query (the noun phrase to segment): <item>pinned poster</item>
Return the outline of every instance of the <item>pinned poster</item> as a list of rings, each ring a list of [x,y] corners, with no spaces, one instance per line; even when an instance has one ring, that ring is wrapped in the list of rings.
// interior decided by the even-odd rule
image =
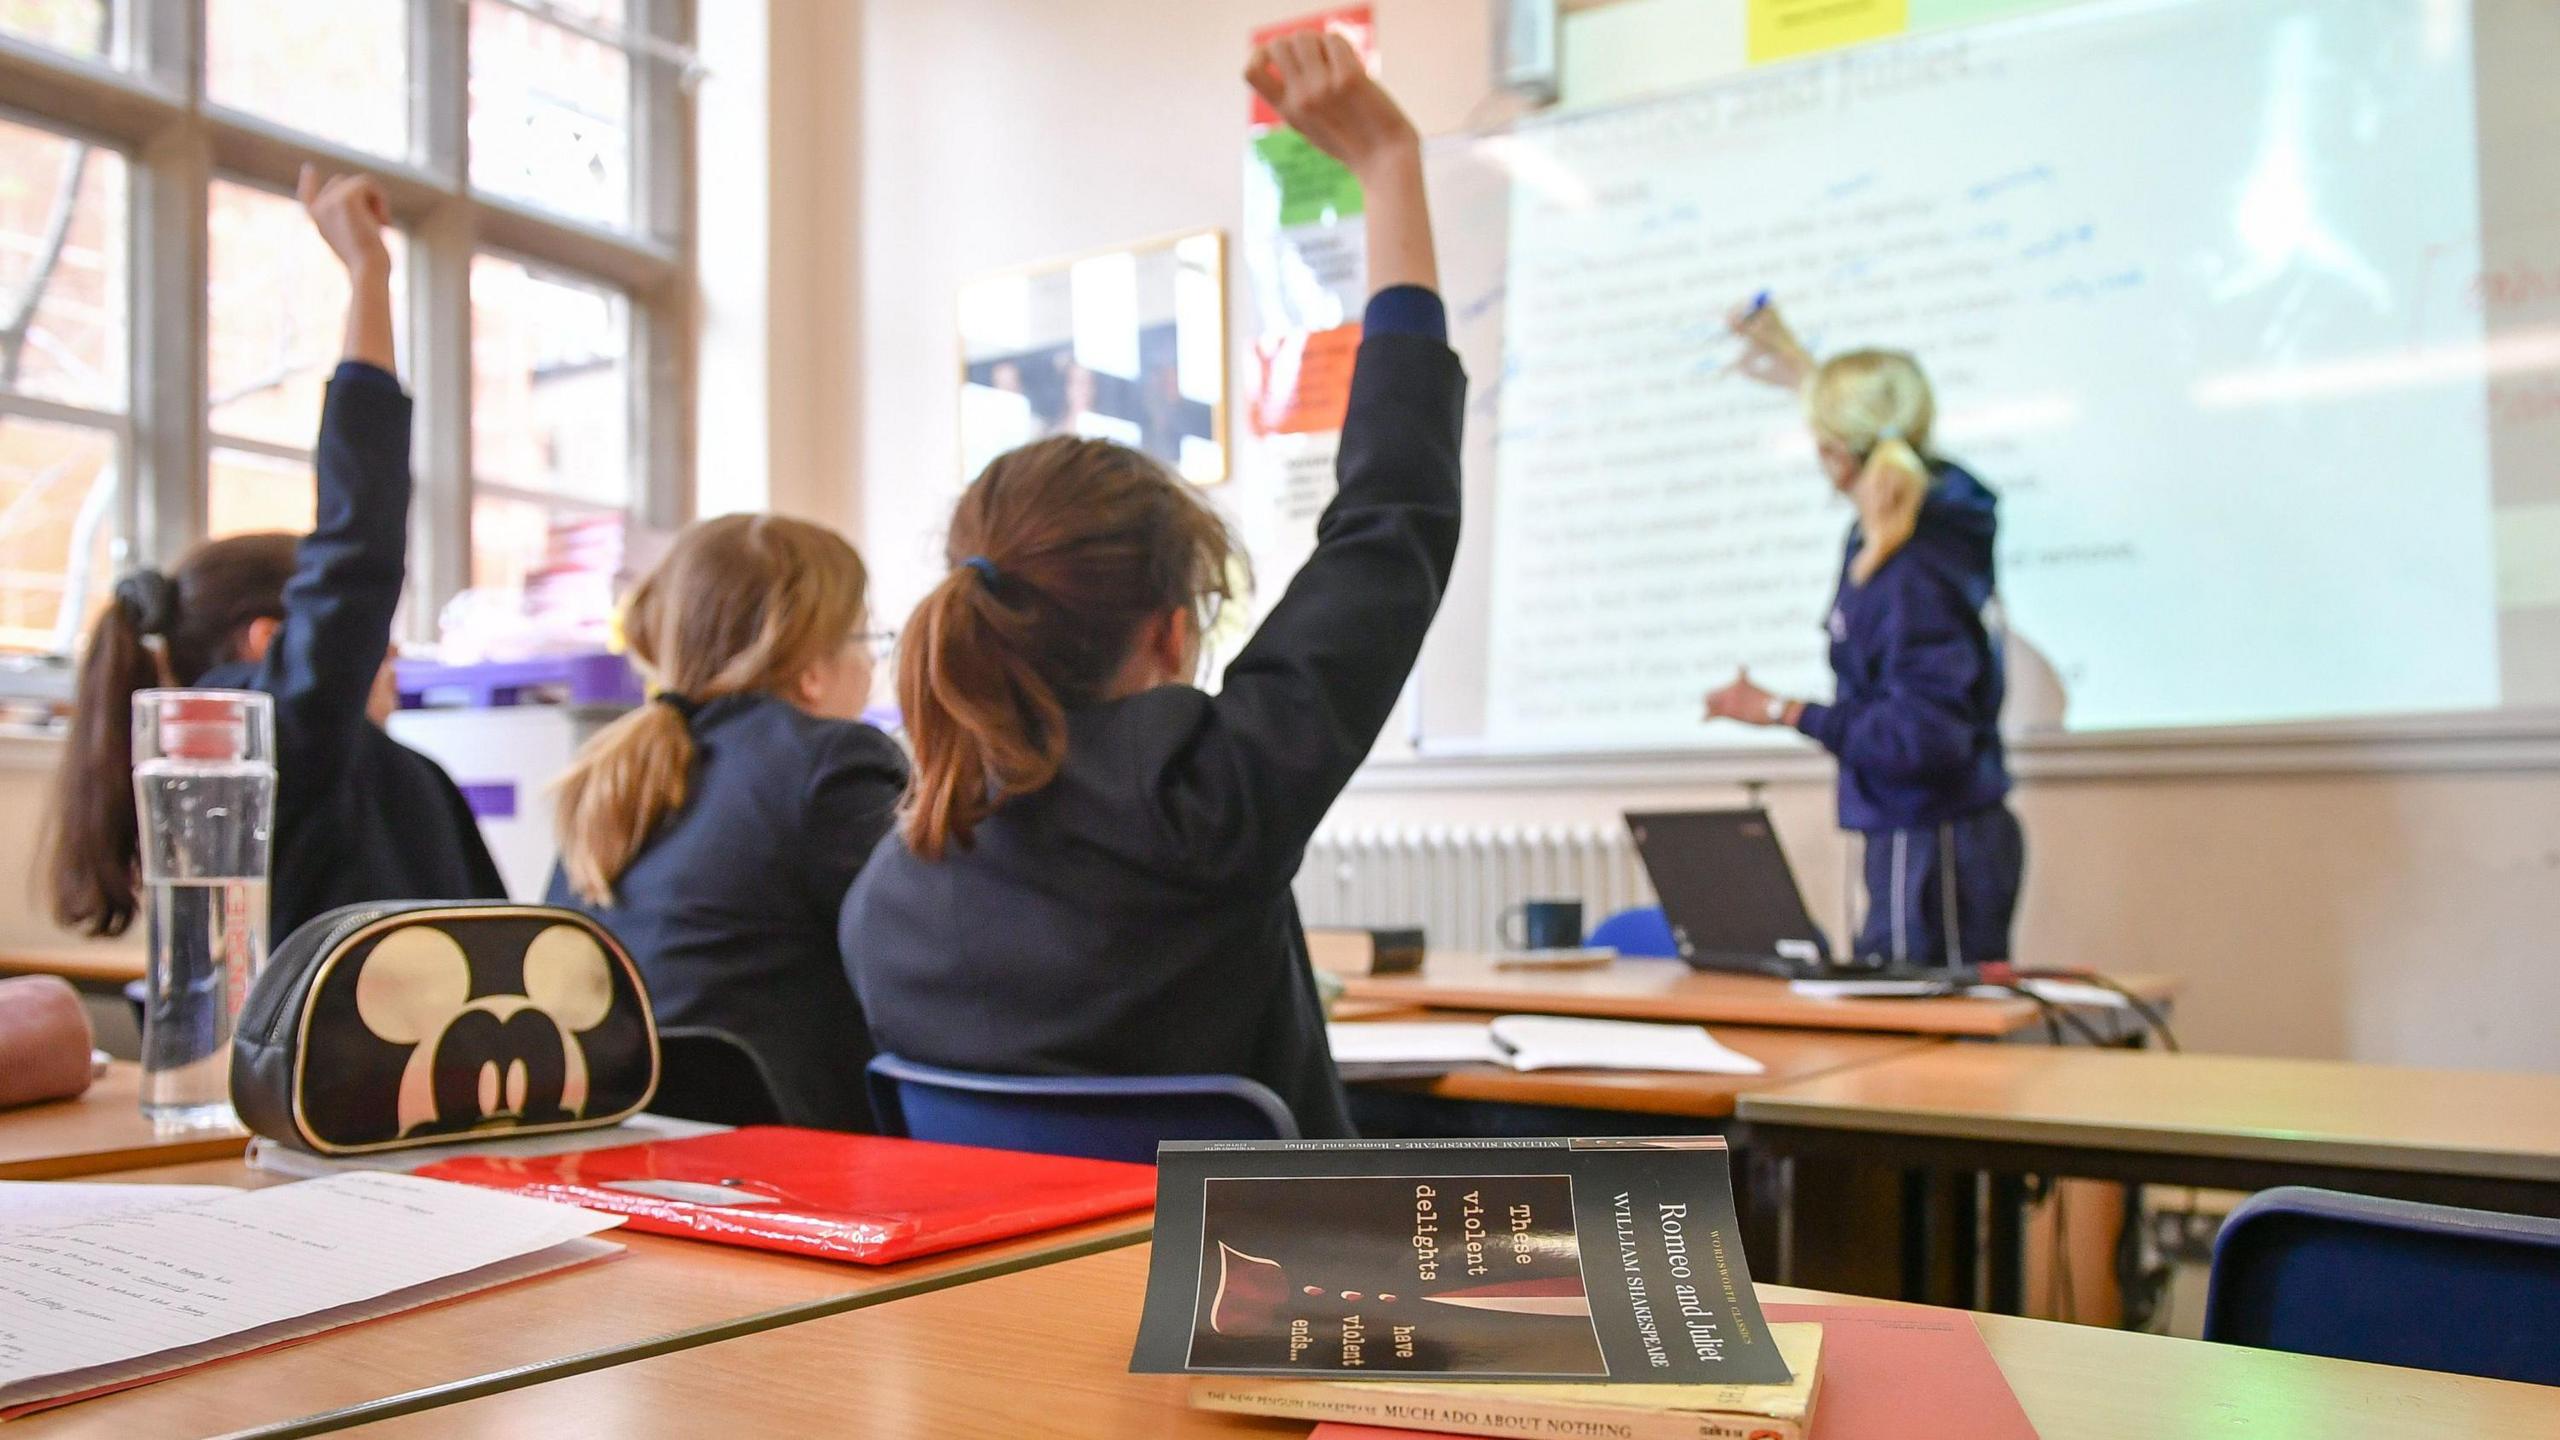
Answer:
[[[1255,341],[1255,380],[1250,402],[1251,422],[1257,436],[1340,431],[1344,422],[1362,327],[1357,323],[1324,330],[1264,337]]]
[[[1755,64],[1825,51],[1906,32],[1909,25],[1909,0],[1750,0],[1747,33],[1747,48],[1749,61]]]

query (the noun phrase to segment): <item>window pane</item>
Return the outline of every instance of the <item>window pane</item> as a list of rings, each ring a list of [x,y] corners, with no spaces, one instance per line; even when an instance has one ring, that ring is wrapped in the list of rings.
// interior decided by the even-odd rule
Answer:
[[[311,463],[216,446],[210,457],[208,499],[208,536],[215,537],[254,532],[288,532],[306,535],[314,526],[316,511],[316,479]]]
[[[211,100],[362,150],[400,158],[408,153],[407,0],[209,0],[205,17],[206,89]]]
[[[210,427],[217,434],[307,448],[313,441],[325,386],[340,356],[349,286],[343,268],[313,229],[296,200],[235,182],[215,181],[209,189],[208,410]],[[396,231],[387,237],[397,275],[405,265],[405,238]],[[404,306],[404,286],[393,286],[395,317]]]
[[[111,591],[117,486],[114,437],[103,430],[0,416],[0,651],[68,654],[76,645],[80,626]]]
[[[0,322],[27,312],[30,320],[22,332],[0,333],[0,388],[93,409],[122,410],[126,400],[125,164],[114,151],[0,120]]]
[[[474,258],[471,282],[473,345],[473,475],[515,489],[621,509],[629,504],[635,491],[629,461],[630,404],[627,377],[628,302],[619,293],[532,270],[510,259],[485,254]]]
[[[0,0],[0,32],[93,59],[113,59],[115,7],[104,0]]]
[[[549,504],[516,496],[483,493],[474,498],[472,513],[472,586],[476,589],[519,593],[523,598],[522,614],[532,632],[547,640],[567,640],[599,645],[606,643],[624,551],[627,523],[623,513]]]
[[[616,228],[630,226],[631,61],[624,51],[491,0],[475,0],[471,11],[469,144],[472,183],[478,188]]]

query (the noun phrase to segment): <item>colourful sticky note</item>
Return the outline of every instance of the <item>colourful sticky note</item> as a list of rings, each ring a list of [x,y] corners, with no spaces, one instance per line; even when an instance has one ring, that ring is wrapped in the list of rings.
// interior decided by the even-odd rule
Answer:
[[[1278,223],[1283,227],[1332,222],[1361,214],[1364,207],[1362,188],[1348,170],[1295,131],[1284,127],[1263,132],[1252,139],[1254,152],[1271,177],[1280,196]]]
[[[1903,33],[1908,27],[1909,0],[1750,0],[1747,37],[1748,57],[1754,64],[1819,52]]]

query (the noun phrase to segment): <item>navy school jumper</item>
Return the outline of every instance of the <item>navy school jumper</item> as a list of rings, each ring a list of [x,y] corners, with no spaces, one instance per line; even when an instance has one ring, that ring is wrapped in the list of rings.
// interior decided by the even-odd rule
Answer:
[[[836,923],[848,888],[890,824],[906,782],[905,756],[887,735],[867,724],[816,717],[771,694],[738,694],[709,700],[687,721],[695,748],[683,808],[662,820],[614,885],[614,904],[597,906],[578,900],[556,866],[549,885],[549,903],[586,910],[623,940],[646,979],[658,1024],[717,1028],[743,1043],[761,1065],[785,1124],[862,1132],[875,1129],[862,1077],[871,1052],[864,1018],[837,956]]]
[[[1839,823],[1864,835],[1868,911],[1855,953],[1910,964],[1974,964],[2010,958],[2010,928],[2024,869],[2023,835],[2004,802],[2010,786],[1998,721],[2006,684],[1999,646],[1986,615],[1995,593],[1996,498],[1957,464],[1932,459],[1932,481],[1912,537],[1862,585],[1850,580],[1846,558],[1828,624],[1837,689],[1833,703],[1804,705],[1796,727],[1839,758]],[[1949,953],[1948,900],[1953,900],[1956,953]],[[1853,559],[1862,540],[1853,529],[1846,552]]]
[[[298,543],[295,572],[285,587],[282,622],[262,660],[218,665],[197,682],[204,687],[259,690],[274,698],[277,775],[269,938],[277,946],[304,921],[343,904],[400,900],[505,899],[504,886],[465,800],[436,762],[396,742],[365,712],[403,587],[412,483],[410,464],[411,403],[394,376],[368,363],[342,362],[329,385],[316,447],[316,526]]]
[[[1436,295],[1400,286],[1372,299],[1338,455],[1339,493],[1318,523],[1316,549],[1225,675],[1219,694],[1177,684],[1071,711],[1064,768],[1048,788],[1008,800],[940,862],[923,861],[893,834],[848,896],[841,933],[844,955],[880,1049],[923,1063],[984,1072],[1055,1076],[1217,1073],[1251,1077],[1276,1091],[1309,1138],[1353,1134],[1290,888],[1314,829],[1375,743],[1413,666],[1448,579],[1459,531],[1459,440],[1465,382]]]

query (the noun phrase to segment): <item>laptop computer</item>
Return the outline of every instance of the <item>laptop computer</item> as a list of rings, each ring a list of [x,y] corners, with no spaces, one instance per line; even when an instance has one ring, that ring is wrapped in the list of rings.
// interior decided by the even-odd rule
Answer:
[[[1625,819],[1683,959],[1694,968],[1794,978],[1837,976],[1843,971],[1821,929],[1813,922],[1765,809],[1627,813]]]

